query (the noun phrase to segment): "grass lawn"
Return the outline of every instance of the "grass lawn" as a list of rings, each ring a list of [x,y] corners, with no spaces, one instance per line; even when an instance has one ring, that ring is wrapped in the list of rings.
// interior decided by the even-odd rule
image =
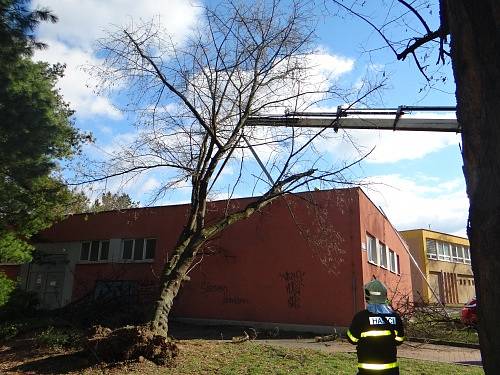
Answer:
[[[342,353],[336,354],[328,354],[311,350],[302,350],[272,347],[251,342],[246,342],[241,344],[221,343],[203,340],[180,341],[180,354],[174,368],[159,368],[148,362],[127,365],[123,367],[105,370],[104,373],[119,374],[144,374],[151,375],[155,374],[190,375],[204,374],[237,375],[264,374],[262,375],[291,374],[301,375],[310,374],[356,374],[356,360],[355,355]],[[453,374],[484,374],[482,368],[422,361],[401,359],[400,366],[402,374],[442,375]],[[94,369],[87,369],[82,372],[88,375],[100,374],[102,370]]]
[[[255,342],[246,342],[238,344],[213,340],[178,340],[180,353],[173,367],[159,367],[148,361],[137,363],[128,363],[110,366],[93,365],[94,361],[86,355],[79,353],[82,348],[78,339],[80,333],[64,327],[58,328],[44,325],[28,331],[23,325],[3,324],[0,328],[0,373],[15,374],[33,373],[37,374],[83,374],[90,375],[105,374],[112,375],[131,374],[212,375],[242,375],[261,374],[265,375],[286,374],[306,375],[311,374],[356,374],[356,358],[354,354],[344,353],[333,354],[307,349],[297,349],[269,346]],[[478,367],[405,359],[400,359],[401,374],[441,375],[454,374],[484,374],[482,368]]]

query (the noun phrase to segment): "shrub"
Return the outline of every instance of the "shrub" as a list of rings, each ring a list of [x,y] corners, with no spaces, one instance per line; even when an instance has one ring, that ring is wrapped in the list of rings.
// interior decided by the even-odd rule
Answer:
[[[62,328],[56,328],[52,326],[49,326],[37,336],[36,340],[38,345],[42,347],[57,348],[70,347],[76,345],[80,340],[79,334],[74,331]]]
[[[8,340],[17,336],[19,332],[19,325],[15,323],[8,322],[0,325],[0,342]]]
[[[14,320],[22,318],[34,316],[36,312],[36,308],[39,302],[36,293],[26,291],[16,288],[12,292],[8,301],[6,304],[0,307],[0,320],[6,321],[9,320]]]
[[[15,288],[15,281],[14,281],[10,279],[2,272],[0,272],[0,306],[2,306],[6,304],[12,292]]]

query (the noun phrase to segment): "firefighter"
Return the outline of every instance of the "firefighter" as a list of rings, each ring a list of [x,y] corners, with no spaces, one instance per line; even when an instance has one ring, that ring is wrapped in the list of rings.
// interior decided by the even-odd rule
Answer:
[[[373,280],[364,286],[366,303],[368,308],[355,314],[347,334],[349,342],[357,346],[358,367],[359,375],[367,374],[374,375],[390,375],[399,374],[399,365],[397,361],[397,346],[403,342],[404,338],[404,331],[402,322],[400,316],[391,309],[387,304],[387,290],[383,283],[378,280]]]

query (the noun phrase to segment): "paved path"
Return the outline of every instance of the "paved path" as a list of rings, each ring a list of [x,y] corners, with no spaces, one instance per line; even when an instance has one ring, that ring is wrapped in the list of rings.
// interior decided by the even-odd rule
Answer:
[[[398,357],[409,358],[441,362],[466,364],[475,365],[481,365],[481,357],[479,349],[475,349],[438,345],[409,342],[405,342],[398,349]],[[355,347],[344,340],[339,340],[332,342],[322,342],[318,343],[311,339],[274,339],[272,340],[256,340],[255,342],[271,345],[295,348],[305,348],[319,350],[331,353],[340,352],[355,352]]]

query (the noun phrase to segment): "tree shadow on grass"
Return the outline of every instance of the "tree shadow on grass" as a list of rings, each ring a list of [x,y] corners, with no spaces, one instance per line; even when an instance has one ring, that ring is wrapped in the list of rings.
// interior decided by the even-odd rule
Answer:
[[[31,361],[27,361],[20,365],[9,369],[11,371],[15,371],[26,372],[34,374],[64,374],[77,371],[80,371],[97,363],[88,356],[86,352],[82,351],[74,353],[55,355]]]
[[[277,327],[266,329],[259,329],[247,326],[202,325],[198,325],[173,321],[169,325],[169,336],[179,340],[203,339],[210,340],[231,340],[232,337],[236,337],[244,335],[245,331],[250,336],[254,335],[253,339],[259,340],[264,339],[268,340],[273,339],[286,339],[309,338],[314,338],[318,334],[303,332],[294,332],[281,330]]]

